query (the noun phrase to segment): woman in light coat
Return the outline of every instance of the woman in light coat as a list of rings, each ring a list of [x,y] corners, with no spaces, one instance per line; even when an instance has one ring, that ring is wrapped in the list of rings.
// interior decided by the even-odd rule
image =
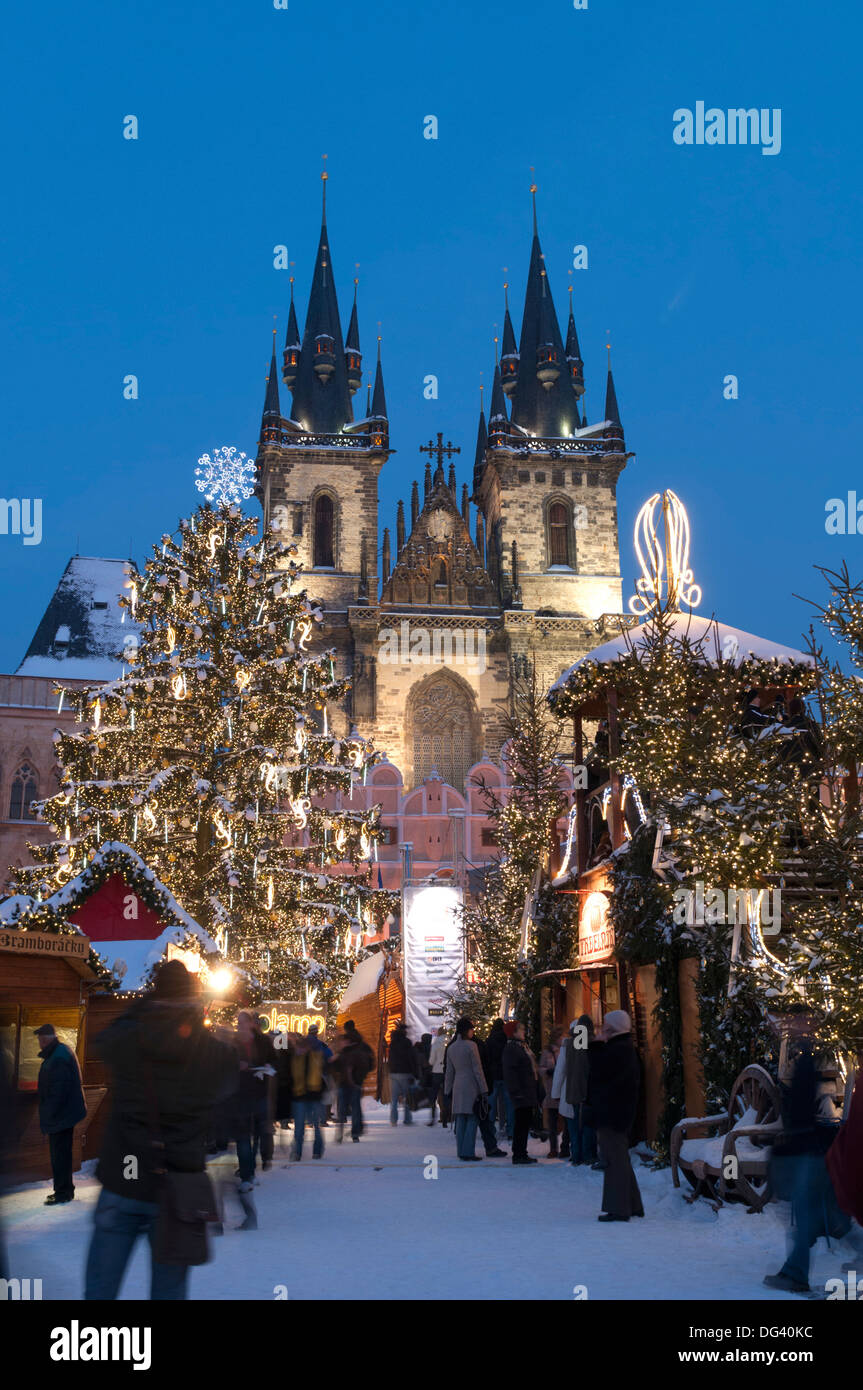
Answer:
[[[473,1106],[480,1096],[487,1096],[487,1086],[478,1048],[473,1040],[474,1028],[470,1018],[462,1018],[457,1023],[455,1040],[448,1046],[444,1087],[444,1095],[451,1100],[450,1111],[454,1120],[458,1157],[463,1161],[480,1161],[481,1157],[474,1153],[477,1127],[477,1117]]]
[[[583,1122],[584,1104],[586,1100],[589,1070],[588,1047],[594,1036],[593,1022],[587,1014],[570,1024],[570,1035],[563,1044],[558,1055],[551,1088],[552,1097],[559,1101],[559,1113],[566,1123],[570,1137],[570,1161],[574,1166],[582,1163],[591,1164],[596,1160],[596,1132]]]

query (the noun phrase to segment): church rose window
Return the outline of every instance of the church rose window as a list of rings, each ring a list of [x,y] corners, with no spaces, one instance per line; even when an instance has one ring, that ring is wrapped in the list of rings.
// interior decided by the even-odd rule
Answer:
[[[314,554],[313,563],[315,567],[334,568],[334,511],[332,498],[325,494],[319,497],[315,504],[314,527]]]
[[[18,820],[35,819],[35,814],[30,808],[30,803],[38,794],[37,783],[35,773],[29,764],[24,763],[18,770],[13,780],[11,790],[9,816],[10,820]]]
[[[570,565],[569,530],[569,510],[563,502],[552,503],[548,514],[549,536],[549,564],[554,565]]]

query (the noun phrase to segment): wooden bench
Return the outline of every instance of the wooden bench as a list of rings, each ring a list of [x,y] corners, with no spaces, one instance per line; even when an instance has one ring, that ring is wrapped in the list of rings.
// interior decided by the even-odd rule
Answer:
[[[741,1072],[734,1083],[727,1112],[707,1117],[685,1118],[676,1124],[671,1135],[670,1151],[673,1184],[679,1188],[681,1170],[694,1190],[686,1199],[692,1202],[704,1194],[717,1208],[725,1201],[733,1199],[747,1201],[749,1213],[760,1212],[771,1197],[769,1166],[771,1146],[782,1133],[781,1100],[779,1087],[761,1065],[749,1065]],[[710,1131],[697,1137],[692,1136],[692,1130]]]

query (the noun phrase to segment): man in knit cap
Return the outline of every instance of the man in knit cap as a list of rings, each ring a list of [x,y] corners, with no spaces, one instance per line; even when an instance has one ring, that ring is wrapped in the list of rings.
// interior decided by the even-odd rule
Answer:
[[[591,1124],[596,1128],[599,1146],[605,1166],[601,1222],[628,1221],[631,1216],[644,1217],[643,1204],[629,1154],[629,1135],[635,1119],[640,1086],[640,1065],[631,1034],[631,1018],[624,1010],[613,1010],[606,1015],[599,1039],[589,1046],[590,1063],[587,1104]]]

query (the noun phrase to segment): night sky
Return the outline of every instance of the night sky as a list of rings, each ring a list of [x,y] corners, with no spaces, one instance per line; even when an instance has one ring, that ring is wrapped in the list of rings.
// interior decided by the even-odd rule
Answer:
[[[344,328],[358,272],[361,343],[368,369],[380,321],[393,455],[381,478],[381,523],[394,531],[397,500],[423,472],[418,447],[440,429],[459,446],[458,483],[471,480],[481,379],[490,387],[505,277],[518,332],[532,234],[529,184],[536,178],[540,234],[558,315],[564,320],[574,245],[587,245],[590,268],[572,271],[589,421],[603,417],[607,331],[630,462],[618,488],[625,597],[633,591],[632,522],[643,499],[672,486],[691,511],[695,576],[705,589],[701,613],[796,646],[810,613],[792,594],[824,595],[814,564],[836,567],[844,557],[863,579],[863,537],[825,534],[825,502],[863,486],[861,465],[859,11],[788,3],[590,0],[588,10],[553,3],[313,4],[303,0],[201,4],[19,4],[4,19],[2,276],[3,496],[43,499],[42,544],[0,534],[1,671],[15,670],[70,554],[137,557],[197,504],[193,471],[199,454],[228,443],[255,455],[274,314],[283,343],[289,297],[288,272],[273,269],[273,246],[288,244],[302,326],[319,227],[322,155],[327,155],[330,246]],[[757,146],[675,144],[673,112],[707,106],[781,108],[781,152],[768,156]],[[125,375],[139,377],[139,400],[123,400]],[[722,398],[727,374],[739,377],[739,400]],[[138,116],[139,139],[123,139],[123,118]],[[426,375],[439,377],[439,399],[423,399]],[[439,139],[423,138],[425,116],[438,117]]]

